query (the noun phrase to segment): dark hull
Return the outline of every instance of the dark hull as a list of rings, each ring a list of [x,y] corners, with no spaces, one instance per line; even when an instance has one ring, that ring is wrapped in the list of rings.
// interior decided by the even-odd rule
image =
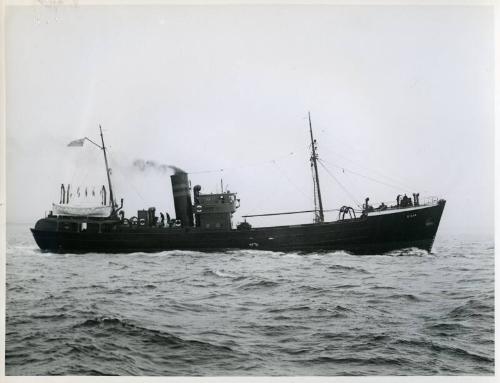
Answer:
[[[251,249],[281,251],[330,251],[341,250],[357,254],[378,254],[404,248],[416,247],[430,252],[433,244],[445,204],[443,199],[437,205],[383,212],[384,214],[372,214],[359,218],[325,223],[257,228],[246,230],[207,230],[192,228],[170,228],[130,227],[117,224],[108,232],[99,233],[77,232],[66,232],[44,229],[46,218],[39,221],[32,232],[39,247],[44,251],[78,253],[83,252],[107,252],[111,253],[154,252],[169,250],[190,250],[209,251],[225,249]]]

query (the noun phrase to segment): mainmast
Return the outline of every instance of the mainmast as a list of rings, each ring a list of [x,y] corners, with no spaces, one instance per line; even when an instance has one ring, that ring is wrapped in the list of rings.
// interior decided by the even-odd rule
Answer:
[[[115,211],[115,204],[113,192],[110,175],[110,169],[108,165],[108,162],[106,152],[106,148],[104,142],[102,130],[101,125],[99,125],[102,144],[102,148],[104,156],[105,163],[109,189],[110,197],[110,201],[112,209],[112,213],[116,212]]]
[[[314,178],[315,188],[317,192],[319,207],[319,214],[316,218],[318,222],[324,222],[324,218],[323,207],[320,188],[319,178],[317,164],[317,159],[318,157],[316,151],[317,147],[316,146],[316,140],[314,140],[313,136],[311,120],[310,112],[308,112],[309,124],[310,129],[311,145],[312,149],[311,162],[314,168]]]

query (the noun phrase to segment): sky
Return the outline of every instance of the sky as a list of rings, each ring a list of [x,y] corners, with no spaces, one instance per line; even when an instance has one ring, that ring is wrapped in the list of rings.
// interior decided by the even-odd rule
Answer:
[[[192,185],[200,184],[203,192],[219,192],[222,178],[223,188],[237,193],[242,203],[233,220],[241,223],[241,215],[313,209],[313,195],[307,114],[310,110],[320,161],[319,171],[324,207],[330,209],[361,204],[367,196],[373,203],[394,201],[398,194],[420,192],[420,200],[432,195],[448,200],[439,231],[455,233],[474,232],[492,234],[494,222],[494,8],[485,6],[374,6],[278,5],[274,6],[131,6],[7,7],[6,16],[7,178],[7,222],[34,223],[58,202],[60,183],[92,189],[106,183],[102,152],[89,144],[82,148],[66,147],[71,140],[86,137],[99,141],[99,124],[103,127],[117,199],[123,198],[126,216],[136,215],[136,210],[154,206],[160,211],[174,212],[169,173],[151,169],[142,172],[132,165],[138,159],[177,166],[188,171]],[[312,214],[248,219],[255,226],[312,222]],[[328,221],[337,218],[334,212],[326,214]]]

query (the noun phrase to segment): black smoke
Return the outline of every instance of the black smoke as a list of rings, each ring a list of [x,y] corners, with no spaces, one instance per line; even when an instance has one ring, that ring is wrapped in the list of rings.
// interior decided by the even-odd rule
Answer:
[[[166,173],[167,172],[172,171],[176,174],[183,173],[188,173],[180,168],[173,165],[168,165],[159,163],[155,161],[151,160],[135,159],[132,164],[134,168],[142,172],[146,171],[151,170],[162,173]]]

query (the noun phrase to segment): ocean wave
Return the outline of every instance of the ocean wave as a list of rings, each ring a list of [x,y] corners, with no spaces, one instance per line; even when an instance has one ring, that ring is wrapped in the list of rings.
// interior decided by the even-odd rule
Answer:
[[[494,306],[482,302],[475,299],[470,299],[466,303],[455,308],[446,315],[451,318],[458,318],[479,317],[487,315],[493,316],[494,312]]]
[[[202,274],[202,275],[207,276],[213,276],[223,278],[227,278],[236,279],[240,277],[236,275],[222,271],[224,270],[219,270],[205,269]]]
[[[295,259],[304,257],[303,256],[303,255],[297,252],[288,252],[286,253],[280,253],[280,257],[281,256],[284,258],[290,258]]]
[[[340,364],[357,364],[366,365],[364,364],[373,365],[402,365],[409,362],[407,359],[399,357],[398,358],[380,357],[368,357],[364,358],[358,357],[346,357],[324,356],[316,357],[305,361],[312,364],[323,364],[327,363]]]
[[[321,307],[316,310],[317,314],[318,315],[311,315],[311,317],[320,317],[318,318],[328,317],[345,318],[347,317],[349,312],[352,312],[352,310],[348,308],[338,305],[332,308],[325,307]]]
[[[72,318],[72,317],[65,313],[62,313],[58,314],[31,314],[30,317],[34,319],[50,320],[52,321],[57,320],[61,320],[65,319]]]
[[[268,250],[246,249],[242,249],[234,250],[236,249],[225,250],[224,254],[232,255],[238,257],[264,258],[269,257],[273,258],[276,257],[289,256],[287,255],[292,254],[292,259],[295,253],[290,253],[279,251]]]
[[[369,272],[362,268],[351,266],[336,264],[337,265],[332,265],[327,268],[331,270],[349,271],[353,271],[365,274],[369,274]]]
[[[292,311],[306,311],[312,309],[308,306],[293,306],[289,307],[286,307],[270,308],[266,310],[269,313],[277,314],[278,313],[283,313]]]
[[[431,324],[427,325],[426,328],[434,332],[438,335],[443,336],[449,336],[457,334],[463,333],[463,331],[467,329],[465,326],[459,323],[452,323],[440,322],[442,323]]]
[[[301,292],[308,292],[306,291],[312,292],[318,294],[327,293],[330,291],[327,289],[322,287],[316,286],[304,285],[302,285],[294,289],[294,291]]]
[[[186,250],[165,250],[167,251],[149,252],[139,252],[127,253],[126,255],[130,257],[141,257],[145,258],[160,257],[200,257],[210,255],[210,253],[200,251]]]
[[[360,285],[349,284],[346,284],[342,285],[335,285],[334,287],[337,289],[355,289],[360,287]]]
[[[240,286],[239,288],[243,290],[255,289],[266,288],[271,288],[279,286],[279,283],[274,281],[266,280],[259,280],[261,281],[250,282]]]
[[[19,285],[14,285],[7,283],[6,282],[7,291],[10,292],[19,292],[28,291],[28,290],[25,286]]]
[[[168,345],[178,347],[193,347],[201,349],[229,352],[234,351],[227,346],[212,344],[207,342],[196,340],[186,340],[167,332],[148,328],[137,325],[130,321],[114,317],[95,317],[84,321],[73,326],[74,329],[83,328],[104,330],[110,334],[117,333],[129,337],[140,337],[142,343],[148,343],[160,345]]]
[[[416,296],[417,295],[411,294],[393,294],[386,297],[389,299],[403,299],[408,301],[417,302],[422,301],[423,299]]]
[[[250,326],[244,326],[245,328],[249,328],[264,334],[267,336],[281,336],[290,335],[294,336],[297,335],[297,331],[303,330],[307,330],[309,327],[301,325],[283,324],[265,324],[267,325],[259,324],[254,324]]]
[[[463,357],[470,359],[477,362],[493,363],[495,358],[477,354],[458,347],[442,345],[434,343],[431,343],[431,349],[441,352],[445,352],[451,355]]]
[[[430,254],[425,250],[419,248],[413,247],[408,248],[400,249],[384,253],[384,255],[389,256],[406,256],[423,257],[427,257],[433,255],[431,254]]]
[[[346,307],[340,305],[336,305],[334,308],[334,310],[339,311],[352,311],[352,310]]]
[[[324,251],[320,251],[316,253],[304,253],[304,255],[313,257],[319,259],[326,257],[330,258],[331,257],[348,257],[353,256],[353,254],[347,251],[341,250],[336,250],[332,251],[326,250]]]
[[[434,351],[447,353],[449,356],[464,357],[475,361],[489,363],[494,362],[494,358],[492,357],[481,355],[471,352],[459,347],[442,344],[435,342],[431,340],[417,339],[401,339],[391,343],[396,344],[401,344],[413,347],[427,348]]]
[[[47,253],[43,252],[35,245],[8,245],[6,248],[6,254],[10,256],[14,255],[21,254],[29,256],[47,256],[53,254],[51,253]]]
[[[237,277],[233,277],[233,281],[236,282],[241,281],[249,278],[247,277],[249,276],[235,276]]]
[[[387,286],[378,285],[370,287],[371,290],[397,290],[397,288],[391,286]]]
[[[484,250],[490,243],[479,242],[466,250],[460,250],[462,241],[437,242],[434,256],[397,258],[385,255],[362,257],[341,252],[306,253],[253,250],[214,252],[171,251],[155,253],[111,254],[96,253],[72,255],[43,253],[47,258],[32,255],[33,242],[23,241],[8,258],[6,294],[6,375],[74,374],[141,375],[322,375],[423,375],[436,374],[481,375],[494,373],[494,252]]]
[[[118,266],[122,269],[127,268],[128,266],[121,263],[110,261],[108,261],[108,265],[111,266]]]

